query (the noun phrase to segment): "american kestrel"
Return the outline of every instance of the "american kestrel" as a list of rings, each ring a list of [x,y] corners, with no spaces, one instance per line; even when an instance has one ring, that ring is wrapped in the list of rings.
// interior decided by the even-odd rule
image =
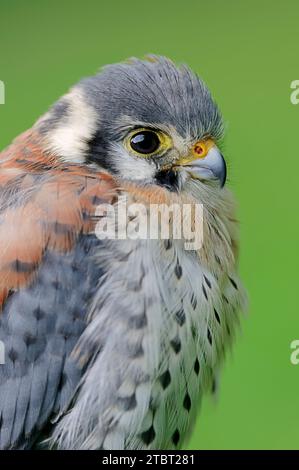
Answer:
[[[46,447],[60,449],[179,449],[186,441],[204,393],[212,390],[222,361],[231,344],[245,297],[236,269],[238,242],[233,198],[225,186],[226,165],[218,146],[223,134],[223,124],[220,112],[204,83],[187,66],[177,66],[167,58],[153,56],[144,60],[132,59],[123,63],[108,66],[95,76],[82,80],[64,96],[29,130],[17,138],[0,156],[0,339],[5,351],[5,363],[0,366],[0,445],[1,449]],[[203,245],[198,249],[185,249],[185,240],[169,236],[165,239],[101,237],[97,234],[96,227],[108,205],[119,210],[124,199],[129,204],[140,204],[148,210],[151,205],[202,204]]]

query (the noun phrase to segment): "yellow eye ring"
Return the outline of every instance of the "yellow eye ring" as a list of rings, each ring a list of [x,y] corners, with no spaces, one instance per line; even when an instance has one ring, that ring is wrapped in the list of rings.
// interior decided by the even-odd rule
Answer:
[[[166,134],[161,131],[156,130],[148,128],[139,128],[131,132],[127,137],[125,141],[125,145],[128,150],[141,157],[149,157],[163,153],[170,148],[171,148],[172,144],[171,138]]]

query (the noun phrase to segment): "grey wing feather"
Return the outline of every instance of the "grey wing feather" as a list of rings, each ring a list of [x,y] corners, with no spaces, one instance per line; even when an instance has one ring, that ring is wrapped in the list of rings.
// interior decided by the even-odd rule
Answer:
[[[68,253],[46,252],[37,276],[33,284],[14,293],[9,297],[0,316],[0,339],[5,345],[5,364],[0,366],[0,449],[17,448],[28,448],[39,435],[43,428],[55,414],[65,411],[74,394],[77,385],[84,371],[76,362],[71,353],[86,326],[86,317],[89,302],[92,300],[98,281],[102,274],[102,270],[93,260],[93,255],[101,242],[91,235],[81,235],[75,247]]]

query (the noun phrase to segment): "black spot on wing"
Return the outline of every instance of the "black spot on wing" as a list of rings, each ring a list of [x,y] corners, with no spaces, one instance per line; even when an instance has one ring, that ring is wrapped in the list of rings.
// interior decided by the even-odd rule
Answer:
[[[206,289],[203,283],[202,286],[202,290],[205,297],[207,301],[208,299],[208,297]]]
[[[33,346],[37,341],[37,336],[33,334],[29,333],[25,333],[24,337],[24,341],[27,347]]]
[[[215,259],[217,263],[221,266],[221,262],[219,257],[216,255],[215,254]]]
[[[192,324],[191,329],[191,334],[194,341],[197,337],[197,330],[194,324]]]
[[[188,392],[186,392],[183,403],[183,407],[189,412],[191,408],[191,400],[190,396]]]
[[[214,394],[216,393],[217,389],[217,382],[215,378],[216,377],[213,377],[211,387],[211,393]]]
[[[36,319],[38,321],[45,317],[46,314],[41,308],[39,304],[37,307],[33,309],[33,315]]]
[[[172,436],[172,441],[175,447],[179,444],[180,438],[180,433],[178,429],[176,429]]]
[[[106,204],[107,201],[106,200],[95,195],[91,197],[91,203],[94,205]]]
[[[36,268],[36,263],[32,263],[21,261],[20,259],[16,259],[11,263],[10,268],[14,271],[15,271],[19,273],[32,273]]]
[[[7,355],[9,359],[10,359],[12,363],[16,363],[15,362],[18,358],[19,354],[18,354],[17,350],[12,347],[11,350],[10,348]]]
[[[151,425],[149,429],[141,434],[141,438],[142,440],[147,446],[151,444],[155,438],[156,437],[156,433],[153,425]]]
[[[53,222],[50,222],[52,223],[47,222],[49,228],[57,235],[65,235],[69,233],[72,229],[72,227],[70,225],[57,222],[57,221]]]
[[[131,396],[125,397],[120,397],[119,396],[118,401],[122,408],[126,411],[130,411],[136,408],[137,405],[136,396],[134,392]]]
[[[195,310],[197,306],[197,300],[195,295],[193,292],[191,299],[191,304],[193,308],[193,310]]]
[[[205,275],[204,274],[204,279],[208,287],[211,289],[211,283],[207,276]]]
[[[229,279],[231,283],[236,290],[238,290],[238,288],[237,284],[234,279],[233,280],[230,276]]]
[[[194,371],[196,375],[198,375],[200,371],[200,364],[198,359],[197,357],[194,363]]]
[[[219,315],[216,309],[214,307],[214,314],[216,319],[219,324],[221,324],[220,316]]]
[[[137,343],[139,342],[135,343],[137,344],[127,345],[127,353],[130,358],[135,359],[142,358],[140,357],[144,356],[144,349],[142,345],[142,343]]]
[[[175,353],[178,354],[180,352],[181,348],[181,342],[179,336],[177,336],[170,341],[171,346]]]
[[[160,377],[159,379],[163,389],[165,389],[170,385],[171,381],[171,375],[169,371],[170,370],[166,370]]]
[[[141,329],[147,326],[147,317],[145,312],[143,312],[143,314],[130,317],[129,322],[129,327],[135,329]]]
[[[172,248],[172,244],[171,240],[167,239],[165,240],[164,241],[164,246],[166,250],[168,250]]]
[[[177,324],[178,322],[179,326],[183,326],[186,321],[186,316],[183,307],[182,307],[175,313],[175,317]]]
[[[182,276],[182,268],[178,261],[177,262],[175,269],[175,274],[178,280],[180,280]]]

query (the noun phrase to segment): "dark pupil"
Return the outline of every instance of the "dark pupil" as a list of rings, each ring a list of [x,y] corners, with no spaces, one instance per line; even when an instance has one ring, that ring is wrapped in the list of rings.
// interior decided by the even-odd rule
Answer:
[[[160,142],[158,137],[154,132],[148,131],[143,131],[134,135],[131,140],[131,146],[136,152],[144,154],[149,154],[155,152],[159,147]]]

